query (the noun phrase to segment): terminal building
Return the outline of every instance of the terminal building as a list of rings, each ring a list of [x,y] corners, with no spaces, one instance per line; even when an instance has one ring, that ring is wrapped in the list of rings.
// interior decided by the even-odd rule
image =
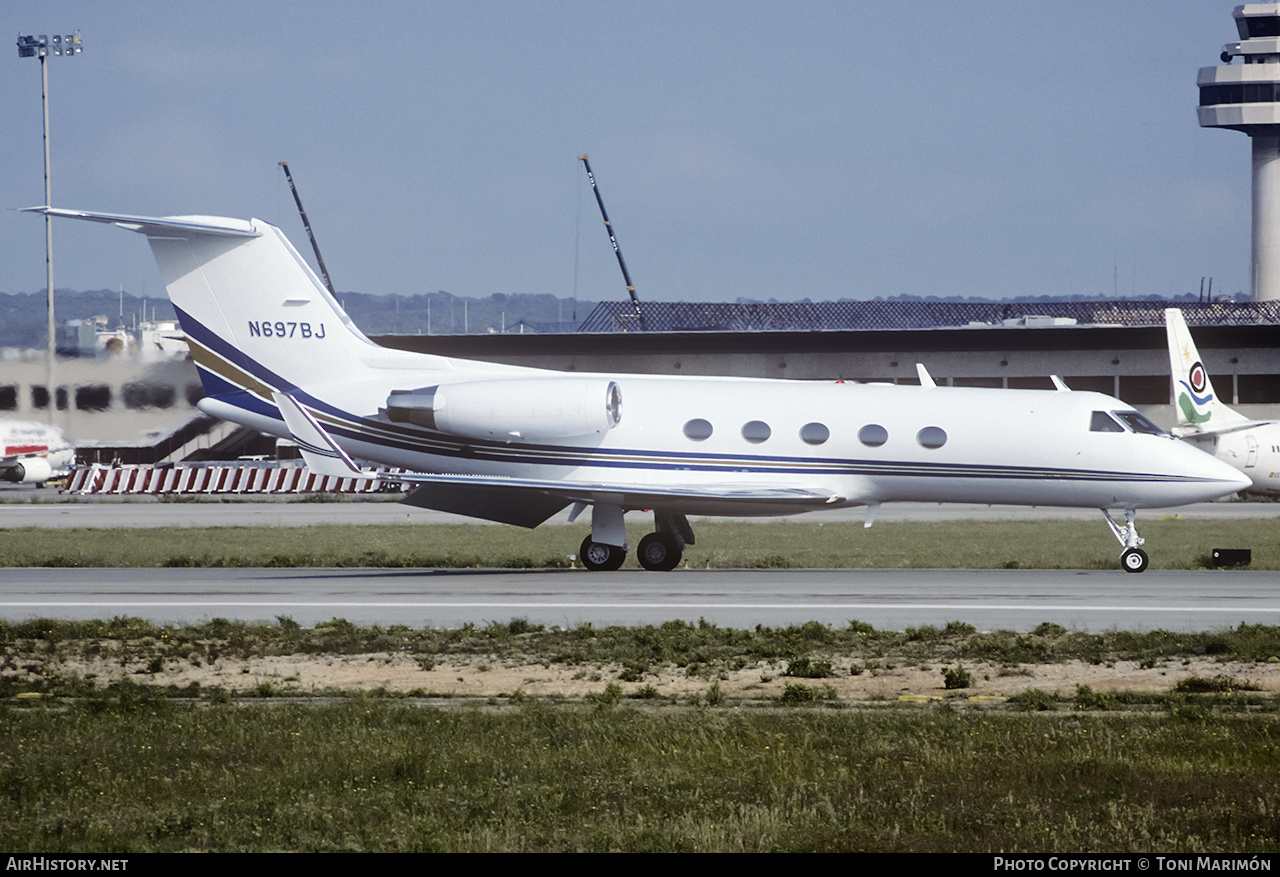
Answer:
[[[373,341],[392,348],[574,372],[647,373],[917,383],[916,363],[923,363],[939,385],[1052,389],[1051,375],[1061,376],[1071,389],[1099,391],[1118,397],[1166,428],[1173,423],[1172,386],[1163,317],[1164,301],[1058,303],[843,302],[810,304],[731,304],[643,303],[639,317],[630,302],[602,302],[576,333],[377,336]],[[203,394],[194,366],[187,358],[152,360],[104,352],[58,361],[53,394],[49,392],[43,353],[28,352],[0,358],[0,417],[53,422],[80,446],[85,462],[149,463],[271,454],[274,446],[203,416],[195,406]],[[1202,356],[1220,396],[1250,418],[1280,418],[1280,302],[1224,303],[1182,305]]]

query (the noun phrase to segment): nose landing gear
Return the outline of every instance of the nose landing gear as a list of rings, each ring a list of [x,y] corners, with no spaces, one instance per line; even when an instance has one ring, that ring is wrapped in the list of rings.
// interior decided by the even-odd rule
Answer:
[[[1147,553],[1139,548],[1146,541],[1138,536],[1134,523],[1136,509],[1125,509],[1125,526],[1115,521],[1107,509],[1101,509],[1105,519],[1113,534],[1124,548],[1119,560],[1123,570],[1132,573],[1140,573],[1148,569],[1149,561]]]

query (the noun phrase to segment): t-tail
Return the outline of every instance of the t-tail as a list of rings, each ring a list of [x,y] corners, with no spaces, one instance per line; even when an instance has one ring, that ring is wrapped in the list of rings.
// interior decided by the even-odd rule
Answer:
[[[1180,308],[1165,309],[1167,337],[1174,388],[1176,416],[1176,432],[1183,434],[1215,431],[1233,423],[1247,421],[1244,417],[1219,400]]]
[[[262,221],[200,216],[154,218],[43,208],[29,209],[56,216],[108,223],[146,235],[191,350],[207,396],[201,408],[225,417],[232,408],[279,421],[275,392],[289,393],[306,405],[316,402],[311,395],[327,384],[341,383],[380,368],[449,369],[449,359],[382,348],[363,335],[278,228]]]

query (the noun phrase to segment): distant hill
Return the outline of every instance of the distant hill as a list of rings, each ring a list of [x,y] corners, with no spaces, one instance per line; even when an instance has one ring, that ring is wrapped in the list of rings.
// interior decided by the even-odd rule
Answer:
[[[444,291],[410,296],[382,296],[340,291],[338,298],[359,329],[369,335],[394,334],[480,334],[496,331],[520,332],[521,321],[534,331],[550,329],[553,324],[576,324],[596,306],[594,301],[559,299],[550,295],[496,294],[487,298],[461,298]],[[68,320],[107,315],[111,326],[122,324],[129,328],[144,320],[176,318],[168,298],[141,297],[106,289],[80,292],[59,289],[55,291],[55,314],[59,325]],[[41,348],[45,346],[46,298],[44,293],[0,293],[0,347]]]
[[[495,294],[486,298],[465,298],[442,291],[408,296],[373,295],[354,292],[339,292],[338,298],[357,326],[368,335],[403,334],[482,334],[501,331],[520,332],[522,322],[528,331],[572,331],[598,304],[594,301],[557,298],[551,295]],[[56,290],[55,309],[58,322],[107,315],[111,326],[122,324],[129,328],[145,320],[176,318],[168,298],[141,297],[104,289],[80,292]],[[41,348],[45,346],[46,300],[44,293],[0,293],[0,347]],[[990,302],[998,299],[900,295],[875,300],[941,302]],[[1015,299],[1022,302],[1079,301],[1099,300],[1097,296],[1073,296],[1064,299],[1045,296],[1031,296]],[[1193,293],[1167,300],[1172,302],[1197,300]],[[1142,300],[1163,300],[1158,296],[1145,296]],[[739,303],[751,303],[756,300],[739,299]]]

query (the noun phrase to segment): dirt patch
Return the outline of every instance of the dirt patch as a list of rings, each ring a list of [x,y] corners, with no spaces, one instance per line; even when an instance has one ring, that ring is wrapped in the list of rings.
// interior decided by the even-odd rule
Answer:
[[[297,694],[384,689],[389,692],[465,698],[505,697],[521,693],[528,696],[579,699],[602,692],[609,683],[617,683],[627,695],[649,686],[657,698],[683,701],[703,695],[717,681],[724,698],[767,699],[780,697],[786,685],[831,686],[839,700],[861,701],[954,695],[1006,697],[1034,688],[1065,697],[1073,697],[1079,684],[1098,691],[1169,692],[1182,679],[1224,677],[1256,687],[1261,693],[1280,694],[1280,663],[1238,663],[1199,659],[1169,659],[1145,668],[1130,660],[1098,665],[1079,662],[1021,665],[1013,668],[986,664],[964,664],[972,679],[972,687],[961,691],[946,691],[943,680],[944,665],[898,666],[888,664],[852,675],[848,663],[835,662],[836,675],[811,680],[784,676],[785,662],[763,662],[738,670],[691,677],[680,667],[653,668],[631,681],[622,681],[623,667],[617,664],[571,665],[506,661],[495,656],[452,660],[426,660],[399,653],[377,653],[358,655],[306,655],[219,659],[211,664],[171,658],[161,666],[142,664],[126,666],[108,657],[57,660],[50,666],[10,662],[3,675],[22,679],[49,676],[91,678],[100,688],[126,677],[140,684],[185,687],[193,683],[238,692]]]

